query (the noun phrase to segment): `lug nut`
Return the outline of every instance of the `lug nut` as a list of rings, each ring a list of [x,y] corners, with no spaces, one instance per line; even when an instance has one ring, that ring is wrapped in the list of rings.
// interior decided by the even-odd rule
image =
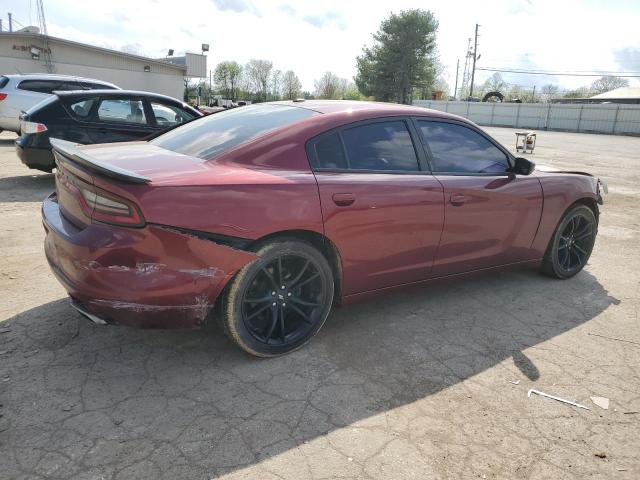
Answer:
[[[291,297],[292,295],[292,293],[290,292],[288,292],[287,296]]]
[[[284,308],[286,305],[286,303],[283,302],[282,305]]]
[[[282,285],[281,288],[283,290],[286,288],[285,285]]]
[[[275,301],[274,303],[273,301],[272,306],[276,306],[277,305]]]

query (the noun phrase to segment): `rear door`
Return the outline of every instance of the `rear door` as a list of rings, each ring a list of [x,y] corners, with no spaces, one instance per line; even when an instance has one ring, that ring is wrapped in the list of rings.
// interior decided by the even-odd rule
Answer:
[[[542,209],[542,188],[536,176],[516,175],[510,171],[510,160],[508,154],[487,135],[469,125],[452,121],[417,119],[416,124],[424,142],[434,174],[444,188],[445,222],[442,237],[434,265],[433,274],[438,276],[458,273],[532,259],[531,246],[540,220]]]
[[[141,139],[154,132],[154,127],[150,121],[144,100],[138,97],[123,96],[112,97],[101,97],[91,120],[87,126],[89,136],[93,143],[103,143],[133,141]]]
[[[343,293],[347,295],[422,280],[429,276],[443,225],[443,196],[441,184],[425,169],[424,151],[414,143],[415,132],[409,119],[395,117],[357,123],[324,134],[307,143],[307,150],[318,184],[326,236],[335,243],[342,256],[343,268]]]

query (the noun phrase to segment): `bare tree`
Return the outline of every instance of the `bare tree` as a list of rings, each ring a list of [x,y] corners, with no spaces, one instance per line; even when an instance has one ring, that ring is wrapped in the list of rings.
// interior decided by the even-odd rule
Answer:
[[[225,61],[218,64],[214,72],[214,79],[217,89],[227,98],[235,100],[237,96],[240,78],[242,73],[242,68],[236,61]]]
[[[559,87],[554,84],[547,84],[542,87],[541,91],[541,95],[544,103],[549,103],[553,99],[559,97]]]
[[[288,70],[284,75],[283,80],[283,94],[286,99],[292,100],[298,97],[300,93],[302,86],[300,80],[292,70]]]
[[[346,79],[341,78],[331,72],[325,72],[321,78],[315,81],[315,93],[318,98],[325,99],[341,99],[344,95],[348,83]]]
[[[604,76],[599,79],[594,81],[591,85],[591,89],[595,91],[598,94],[607,92],[621,87],[625,87],[629,86],[629,80],[624,78],[613,76]]]
[[[272,100],[280,100],[282,96],[282,92],[283,74],[281,70],[277,69],[278,70],[274,70],[271,76],[271,94]]]
[[[247,64],[245,68],[246,79],[250,91],[255,94],[259,100],[266,101],[267,99],[269,87],[269,82],[273,66],[272,62],[267,60],[251,59]]]

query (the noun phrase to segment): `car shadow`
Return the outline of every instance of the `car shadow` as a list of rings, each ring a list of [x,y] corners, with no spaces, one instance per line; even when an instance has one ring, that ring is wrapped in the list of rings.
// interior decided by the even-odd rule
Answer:
[[[321,332],[307,346],[283,358],[257,359],[244,354],[222,335],[197,331],[137,330],[121,327],[93,325],[72,310],[65,298],[19,313],[1,324],[2,375],[9,379],[0,383],[0,400],[3,416],[0,420],[0,442],[8,453],[4,461],[7,476],[27,474],[47,455],[58,454],[58,477],[66,471],[110,475],[109,465],[130,466],[146,457],[167,473],[179,463],[189,469],[189,478],[209,478],[256,464],[322,436],[335,429],[363,422],[446,389],[512,358],[514,368],[504,374],[513,379],[519,372],[531,381],[540,378],[540,371],[523,352],[591,320],[619,300],[610,296],[594,276],[585,271],[569,281],[557,281],[527,270],[489,274],[479,279],[464,279],[415,289],[336,309]]]
[[[0,202],[41,202],[51,193],[55,190],[55,178],[54,174],[47,174],[43,173],[41,174],[25,175],[6,177],[0,177]]]

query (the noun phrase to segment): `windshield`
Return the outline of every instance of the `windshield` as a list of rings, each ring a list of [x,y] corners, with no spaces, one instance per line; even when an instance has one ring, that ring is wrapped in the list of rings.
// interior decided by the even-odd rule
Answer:
[[[318,114],[318,112],[302,108],[271,104],[264,104],[236,108],[211,115],[172,130],[153,139],[150,143],[163,148],[187,155],[204,159],[211,159],[222,152],[274,129],[291,124]]]

